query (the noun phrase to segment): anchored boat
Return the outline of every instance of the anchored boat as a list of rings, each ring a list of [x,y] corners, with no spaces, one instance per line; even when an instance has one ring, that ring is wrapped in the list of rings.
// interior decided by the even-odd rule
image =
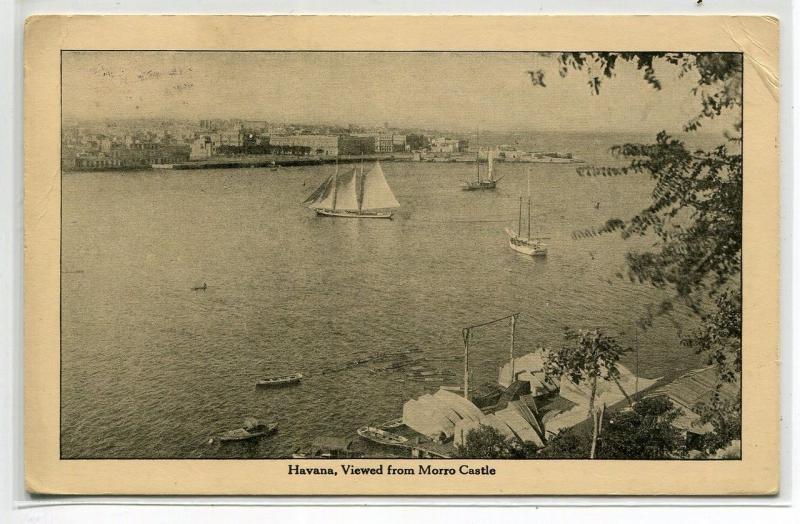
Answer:
[[[493,155],[490,150],[488,153],[488,170],[486,178],[482,178],[480,167],[480,163],[479,152],[476,161],[476,180],[467,182],[467,184],[463,186],[463,189],[467,191],[480,190],[491,190],[496,188],[497,182],[501,179],[494,179],[494,168]]]
[[[368,426],[357,429],[357,434],[363,438],[379,444],[394,446],[405,446],[407,439],[402,436],[393,434],[378,428]]]
[[[461,188],[466,191],[483,190],[492,190],[496,188],[497,183],[501,179],[494,179],[494,170],[493,155],[491,149],[487,153],[488,170],[486,178],[482,178],[480,166],[480,148],[479,141],[480,137],[479,130],[476,130],[476,145],[477,149],[476,156],[476,179],[472,181],[469,181]]]
[[[297,449],[292,455],[292,458],[303,459],[319,458],[328,459],[340,459],[359,458],[363,456],[363,452],[352,449],[352,442],[346,439],[333,437],[319,437],[315,439],[310,447]]]
[[[233,430],[227,431],[219,435],[217,439],[222,442],[227,442],[249,440],[266,436],[276,432],[278,424],[274,423],[265,424],[252,417],[245,418],[243,427]]]
[[[299,383],[304,376],[300,373],[296,373],[290,375],[266,378],[257,381],[256,385],[260,387],[282,387]]]
[[[527,237],[521,237],[522,223],[522,212],[523,200],[520,195],[519,200],[518,227],[516,232],[506,227],[506,231],[509,236],[509,247],[513,250],[526,255],[533,256],[547,256],[547,245],[542,241],[548,238],[540,236],[534,237],[531,236],[531,210],[530,187],[530,180],[528,177],[528,191],[527,208],[528,212],[527,231]]]
[[[378,161],[368,172],[364,174],[363,163],[359,173],[354,168],[340,175],[338,161],[335,173],[323,182],[303,203],[315,210],[318,215],[335,217],[354,218],[392,218],[392,212],[387,210],[400,207],[400,206],[386,180],[385,175]]]

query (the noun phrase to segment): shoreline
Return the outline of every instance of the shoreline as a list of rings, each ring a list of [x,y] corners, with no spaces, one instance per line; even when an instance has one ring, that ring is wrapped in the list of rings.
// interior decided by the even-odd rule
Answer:
[[[476,164],[475,158],[459,157],[424,157],[420,158],[410,153],[396,153],[380,155],[358,155],[334,157],[330,156],[302,157],[260,156],[240,157],[224,157],[167,164],[155,164],[147,166],[101,167],[95,169],[61,170],[65,173],[72,173],[106,171],[176,170],[227,169],[296,167],[332,164],[338,162],[344,164],[381,161],[390,162],[443,163]],[[533,160],[495,160],[499,164],[578,164],[586,162],[579,159],[549,158],[538,158]],[[485,164],[485,160],[481,159],[480,163]]]

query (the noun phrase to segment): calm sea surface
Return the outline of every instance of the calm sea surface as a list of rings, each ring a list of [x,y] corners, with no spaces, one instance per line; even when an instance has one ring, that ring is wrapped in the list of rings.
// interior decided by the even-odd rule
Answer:
[[[72,173],[63,175],[62,352],[62,453],[65,458],[281,457],[319,436],[348,436],[358,427],[399,417],[405,400],[461,380],[462,327],[519,311],[517,353],[559,344],[563,327],[604,327],[630,346],[637,340],[639,374],[648,377],[673,376],[702,362],[679,343],[677,328],[690,329],[692,324],[681,314],[659,319],[649,331],[635,333],[633,323],[666,296],[660,292],[619,278],[627,249],[647,246],[652,240],[623,241],[616,235],[574,241],[571,232],[635,213],[647,203],[651,187],[646,177],[580,178],[571,164],[498,165],[497,174],[504,177],[495,192],[463,192],[460,187],[475,165],[385,162],[382,167],[401,205],[393,221],[321,218],[299,204],[333,169],[332,165],[271,171],[261,169]],[[494,380],[509,348],[507,323],[475,330],[472,341],[473,384]],[[547,259],[532,259],[509,250],[505,228],[516,225],[519,195],[527,192],[528,168],[533,204],[533,229],[551,237]],[[207,446],[208,435],[238,427],[247,415],[279,422],[278,434],[255,443]],[[541,149],[567,151],[593,162],[604,162],[608,146],[625,138],[573,136],[525,143]],[[377,372],[372,362],[347,368],[347,362],[408,350],[441,377],[423,381],[399,372]],[[256,378],[299,371],[308,376],[300,386],[277,390],[256,390]],[[636,362],[632,352],[623,362],[633,370]],[[191,291],[206,282],[207,291]]]

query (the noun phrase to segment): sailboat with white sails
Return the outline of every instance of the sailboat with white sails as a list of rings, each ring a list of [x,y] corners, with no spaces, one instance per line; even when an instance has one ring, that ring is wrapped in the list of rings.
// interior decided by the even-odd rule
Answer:
[[[387,182],[380,163],[376,162],[372,169],[364,174],[363,163],[358,173],[355,168],[340,174],[337,161],[335,173],[326,179],[303,203],[315,210],[318,215],[335,217],[356,218],[391,218],[393,213],[387,210],[400,207],[400,206]]]
[[[527,231],[527,237],[522,237],[522,217],[523,199],[521,195],[519,199],[518,227],[516,232],[506,227],[506,231],[509,236],[509,247],[513,250],[526,255],[533,256],[547,256],[547,245],[542,241],[548,238],[540,236],[534,237],[531,236],[531,209],[530,186],[530,175],[528,172],[528,191],[527,208],[528,212]]]

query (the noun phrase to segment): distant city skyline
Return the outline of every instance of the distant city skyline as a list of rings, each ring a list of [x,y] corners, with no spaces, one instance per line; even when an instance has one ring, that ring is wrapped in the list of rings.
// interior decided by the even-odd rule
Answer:
[[[590,94],[587,72],[573,71],[564,78],[559,76],[556,58],[535,53],[427,52],[392,53],[376,52],[182,52],[72,51],[62,53],[63,111],[64,119],[244,119],[312,125],[381,127],[387,121],[391,127],[445,130],[472,134],[477,127],[490,132],[533,131],[657,132],[663,129],[678,134],[684,124],[701,110],[699,99],[690,93],[697,80],[693,72],[680,79],[676,68],[662,63],[655,67],[663,86],[661,92],[650,87],[631,64],[619,64],[615,78],[603,80],[600,95]],[[705,123],[704,131],[723,131],[732,120],[723,118]],[[543,70],[546,87],[532,85],[527,70]]]

